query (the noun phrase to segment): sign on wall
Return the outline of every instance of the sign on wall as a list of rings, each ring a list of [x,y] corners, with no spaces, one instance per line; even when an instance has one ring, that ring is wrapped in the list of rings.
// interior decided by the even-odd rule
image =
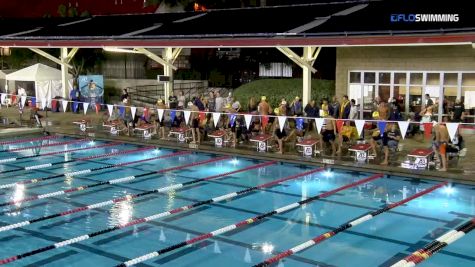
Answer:
[[[104,81],[102,75],[80,75],[79,78],[79,88],[82,96],[85,102],[89,102],[93,107],[97,103],[103,103],[104,89]]]

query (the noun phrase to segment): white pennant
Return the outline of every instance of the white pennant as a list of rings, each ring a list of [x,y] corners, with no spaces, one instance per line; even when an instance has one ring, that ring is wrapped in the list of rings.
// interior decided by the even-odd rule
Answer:
[[[286,121],[286,116],[278,116],[278,120],[281,133],[282,131],[283,133],[283,129]]]
[[[5,103],[6,95],[7,94],[1,94],[0,96],[1,104],[4,104]]]
[[[213,112],[213,117],[214,125],[216,128],[219,121],[219,119],[221,115],[221,113],[215,112]]]
[[[21,96],[21,107],[23,108],[25,105],[26,100],[26,96]]]
[[[88,108],[90,103],[88,103],[84,102],[83,105],[84,116],[85,115],[86,115]]]
[[[163,117],[164,111],[163,109],[157,109],[158,114],[158,118],[161,123]]]
[[[323,118],[315,118],[316,127],[319,134],[320,134],[321,130],[323,126],[324,120]]]
[[[456,134],[459,124],[460,123],[446,123],[446,126],[449,134],[450,140],[453,140]]]
[[[46,98],[41,98],[42,108],[43,109],[45,109],[47,105],[47,104],[46,100],[47,102]]]
[[[398,125],[401,133],[402,138],[405,139],[406,134],[409,124],[409,122],[407,121],[398,121]]]
[[[62,100],[63,113],[64,111],[65,113],[67,109],[68,101],[67,100]]]
[[[355,124],[358,134],[359,137],[363,136],[362,135],[363,127],[364,129],[365,120],[355,120]]]
[[[250,114],[245,114],[244,117],[245,117],[245,121],[247,129],[248,130],[249,130],[252,119],[252,115]]]
[[[107,104],[107,107],[109,112],[109,116],[112,116],[113,109],[113,105]]]
[[[134,119],[136,114],[137,107],[131,107],[131,111],[132,119]]]
[[[185,120],[185,124],[188,125],[189,120],[191,113],[191,111],[189,110],[185,110],[184,113]]]

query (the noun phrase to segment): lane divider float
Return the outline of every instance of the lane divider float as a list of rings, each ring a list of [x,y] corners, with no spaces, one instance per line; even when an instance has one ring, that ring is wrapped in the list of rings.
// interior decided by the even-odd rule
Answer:
[[[394,208],[402,205],[410,201],[427,194],[446,185],[449,182],[443,182],[419,192],[400,201],[387,205],[384,207],[375,211],[370,212],[346,223],[342,224],[334,230],[327,232],[305,242],[300,244],[273,257],[269,258],[262,262],[253,266],[258,267],[268,266],[272,264],[276,263],[282,259],[290,256],[308,248],[318,244],[346,230],[369,220],[377,216]]]
[[[362,184],[378,179],[384,176],[383,174],[377,174],[372,176],[346,185],[332,190],[285,206],[259,215],[255,217],[252,217],[237,223],[229,225],[213,231],[179,243],[170,246],[138,257],[117,265],[118,267],[131,266],[167,253],[175,250],[210,238],[233,230],[244,226],[248,226],[270,216],[286,212],[319,199],[324,198],[343,190]],[[4,260],[15,259],[22,254]]]
[[[88,169],[81,170],[60,174],[53,175],[45,177],[37,178],[8,184],[4,184],[0,185],[0,189],[5,189],[14,187],[19,185],[23,185],[37,183],[44,181],[61,177],[71,177],[92,172],[107,169],[116,167],[125,166],[132,164],[153,160],[161,158],[189,154],[192,152],[176,152],[170,154],[134,161],[116,164],[111,164],[104,166]],[[75,159],[75,161],[82,160],[87,160],[92,158],[107,157],[117,155],[128,154],[142,151],[147,150],[156,149],[153,147],[147,147],[143,148],[123,151],[115,152],[99,155]]]
[[[5,145],[16,144],[26,142],[30,142],[49,139],[54,139],[62,137],[63,136],[55,135],[51,135],[49,136],[45,136],[33,138],[19,139],[7,141],[4,141],[0,142],[0,145]]]
[[[0,163],[11,162],[26,159],[38,157],[48,156],[62,154],[70,153],[80,151],[92,149],[102,148],[112,146],[122,145],[124,143],[114,142],[110,142],[112,143],[107,143],[100,145],[90,146],[92,147],[79,148],[64,150],[60,151],[50,152],[42,154],[33,155],[14,158],[6,158],[0,159]]]
[[[422,248],[416,251],[402,260],[392,265],[391,267],[405,267],[414,266],[422,262],[452,243],[463,237],[475,228],[475,218],[472,219],[461,225],[453,230],[451,230],[446,233],[430,243],[426,245]]]
[[[186,205],[175,209],[141,218],[128,222],[87,234],[79,236],[69,239],[44,247],[25,253],[1,260],[0,261],[0,265],[8,263],[34,255],[80,242],[94,237],[105,234],[128,227],[144,223],[171,215],[177,214],[184,211],[204,205],[225,200],[257,190],[268,187],[274,186],[280,183],[322,171],[325,168],[319,168],[290,176],[270,182],[238,191],[195,203],[190,205]]]
[[[145,173],[133,176],[129,176],[96,183],[94,184],[86,185],[59,191],[47,193],[39,195],[33,196],[19,200],[0,203],[0,207],[19,204],[36,200],[59,196],[64,194],[71,193],[88,189],[104,185],[109,185],[123,183],[132,181],[138,178],[153,174],[162,173],[168,172],[176,170],[210,163],[215,162],[222,160],[228,159],[230,156],[224,156],[222,157],[214,158],[210,159],[170,168]],[[144,192],[140,194],[132,195],[127,195],[123,197],[108,201],[100,202],[103,203],[108,203],[111,201],[115,203],[123,201],[123,200],[136,198],[138,195],[143,196]],[[163,191],[151,190],[148,194],[159,192]],[[3,227],[0,227],[0,232],[2,232]],[[260,167],[265,166],[263,163]],[[191,183],[196,183],[195,180]],[[168,156],[169,155],[165,155],[161,157]]]
[[[32,149],[49,147],[56,146],[58,146],[72,143],[81,142],[82,142],[88,139],[72,139],[74,140],[70,140],[62,142],[45,144],[32,146],[24,147],[17,148],[11,149],[0,150],[0,152],[14,152]]]

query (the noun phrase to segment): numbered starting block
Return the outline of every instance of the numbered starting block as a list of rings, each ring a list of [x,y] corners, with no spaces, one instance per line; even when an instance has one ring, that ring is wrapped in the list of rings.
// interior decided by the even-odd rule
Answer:
[[[251,143],[252,142],[256,142],[257,146],[257,151],[262,152],[266,152],[267,150],[268,144],[268,140],[273,136],[266,134],[261,134],[263,135],[258,135],[254,137],[250,138]]]
[[[316,152],[316,146],[318,142],[316,139],[306,139],[299,142],[295,145],[302,147],[303,148],[302,153],[304,157],[312,157],[314,153],[315,150]]]
[[[119,125],[116,123],[111,123],[107,124],[103,124],[103,127],[107,129],[107,133],[108,131],[112,136],[116,136],[119,135],[119,134],[121,130],[119,130]]]
[[[187,128],[182,127],[178,128],[174,128],[170,131],[170,135],[172,135],[176,136],[177,140],[177,142],[182,143],[184,143],[191,139],[191,138],[190,134],[192,129],[191,128]]]
[[[210,137],[214,138],[214,142],[216,147],[223,147],[224,143],[224,138],[226,134],[227,133],[223,130],[219,130],[207,135]]]
[[[348,149],[348,150],[355,153],[355,160],[359,162],[367,162],[368,160],[368,156],[370,148],[371,150],[371,145],[369,144],[357,144],[352,146]]]
[[[78,125],[80,132],[85,133],[89,130],[88,129],[94,128],[91,126],[89,126],[89,121],[85,120],[80,120],[82,121],[76,121],[72,123]]]
[[[401,167],[411,169],[427,169],[429,166],[429,160],[433,153],[433,149],[416,149],[410,152],[407,156],[408,160],[405,161],[401,163]]]
[[[139,136],[143,137],[145,139],[151,139],[152,135],[152,134],[154,127],[153,125],[143,125],[139,127],[136,127],[134,130],[134,132],[137,132]]]

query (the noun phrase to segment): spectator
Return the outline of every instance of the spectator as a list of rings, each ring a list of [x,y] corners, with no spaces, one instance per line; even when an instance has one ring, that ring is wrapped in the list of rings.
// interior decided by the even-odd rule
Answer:
[[[214,112],[215,110],[215,100],[214,93],[215,92],[211,91],[210,90],[209,95],[207,102],[207,108],[209,112]]]
[[[287,103],[285,100],[285,98],[281,98],[283,99],[280,104],[278,110],[279,115],[283,116],[287,116],[288,115],[287,110],[288,112]]]
[[[392,123],[389,127],[389,130],[385,131],[382,138],[382,144],[384,152],[384,159],[382,163],[381,161],[381,165],[388,165],[389,153],[389,149],[397,149],[400,138],[401,140],[401,135],[400,131],[396,127],[396,123]]]
[[[290,115],[294,116],[298,116],[299,117],[303,115],[303,105],[299,97],[297,95],[294,100],[291,104],[290,109]]]
[[[181,92],[180,90],[179,95],[177,99],[178,101],[177,108],[180,109],[184,109],[185,101],[186,101],[185,97],[182,90]]]
[[[465,109],[464,105],[459,98],[457,98],[453,107],[452,111],[451,112],[450,111],[451,121],[456,122],[463,122],[465,115]]]
[[[240,102],[233,97],[231,97],[231,101],[230,99],[232,109],[236,112],[239,112],[241,110],[241,106]]]
[[[232,92],[229,92],[227,98],[226,96],[226,101],[225,105],[228,104],[232,105],[233,103],[233,99]]]
[[[189,102],[188,105],[188,109],[191,109],[191,116],[190,116],[192,127],[192,139],[193,139],[192,143],[197,144],[195,143],[199,144],[201,139],[201,133],[199,127],[200,122],[199,119],[199,112],[198,114],[199,108],[191,102]]]
[[[315,103],[315,100],[311,100],[306,106],[304,110],[307,117],[315,118],[318,117],[318,108]]]
[[[359,116],[358,111],[358,107],[357,107],[355,99],[351,99],[350,104],[350,110],[349,119],[354,120],[358,119]]]
[[[128,89],[126,88],[124,88],[120,99],[121,101],[121,103],[124,99],[128,99],[129,98]]]
[[[434,105],[434,103],[432,99],[431,99],[429,94],[425,94],[425,107],[428,107]]]
[[[332,99],[332,102],[330,106],[329,107],[329,114],[334,118],[339,118],[340,110],[340,104],[336,96],[335,95]]]
[[[205,107],[200,98],[199,97],[195,97],[193,101],[193,105],[197,107],[199,111],[205,111]]]
[[[169,107],[170,109],[174,109],[176,110],[178,106],[178,99],[176,95],[174,94],[170,96],[169,97]]]
[[[258,109],[258,107],[255,97],[250,97],[248,103],[248,112],[252,113],[256,113]]]
[[[222,112],[224,107],[225,107],[225,100],[222,96],[221,98],[219,91],[216,91],[215,94],[216,95],[215,102],[215,106],[216,112]]]
[[[271,108],[269,104],[268,104],[266,100],[267,100],[266,96],[262,96],[261,99],[261,101],[258,106],[258,111],[260,115],[268,115],[270,112]]]
[[[350,111],[351,107],[350,102],[347,95],[344,95],[343,98],[341,105],[340,104],[339,118],[344,119],[348,119],[350,114]]]
[[[403,119],[402,114],[399,107],[396,102],[392,102],[391,105],[391,112],[389,118],[390,121],[402,121]]]
[[[78,102],[81,100],[81,95],[80,91],[77,86],[73,86],[75,87],[70,91],[70,100],[74,102]],[[79,104],[77,103],[78,107],[76,109],[76,113],[80,112],[79,111]],[[71,111],[74,112],[74,109],[72,108],[71,107]]]

